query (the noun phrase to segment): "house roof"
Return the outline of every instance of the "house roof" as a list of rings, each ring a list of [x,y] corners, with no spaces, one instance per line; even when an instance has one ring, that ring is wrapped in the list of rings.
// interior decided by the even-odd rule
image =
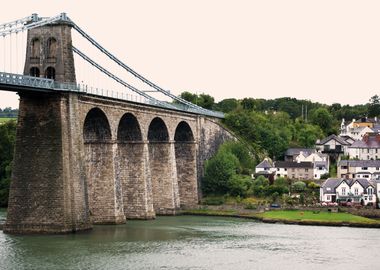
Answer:
[[[380,148],[380,142],[377,138],[377,136],[368,136],[366,140],[359,140],[354,142],[349,148]]]
[[[327,162],[325,161],[315,161],[314,163],[315,167],[323,167],[327,168]]]
[[[340,137],[346,141],[348,143],[347,141],[350,140],[355,141],[355,139],[348,135],[341,135]]]
[[[380,160],[340,160],[338,164],[338,166],[342,166],[359,167],[380,167]]]
[[[324,182],[322,183],[321,188],[323,189],[323,193],[325,194],[332,193],[330,194],[335,194],[335,188],[344,180],[340,178],[329,178]]]
[[[314,166],[312,162],[301,162],[283,161],[276,161],[274,165],[274,167],[279,168],[313,168]]]
[[[376,187],[367,179],[349,179],[333,178],[329,178],[322,184],[321,188],[323,188],[323,193],[328,194],[335,194],[335,189],[343,182],[344,182],[350,187],[357,182],[366,190],[369,186]]]
[[[335,140],[336,141],[342,145],[346,145],[350,144],[348,143],[342,138],[334,134],[332,134],[327,137],[323,139],[316,143],[318,145],[323,145],[327,143],[327,142],[331,140]]]
[[[286,156],[290,156],[299,155],[302,151],[305,154],[310,155],[312,153],[316,152],[316,150],[312,148],[290,148],[286,150],[285,155]]]
[[[256,166],[256,168],[273,168],[272,164],[266,159],[263,160],[263,161]]]

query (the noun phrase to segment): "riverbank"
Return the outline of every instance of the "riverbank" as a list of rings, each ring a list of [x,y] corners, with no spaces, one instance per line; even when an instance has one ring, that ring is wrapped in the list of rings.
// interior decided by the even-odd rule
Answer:
[[[183,211],[182,214],[187,215],[216,216],[252,219],[267,223],[277,223],[301,225],[328,226],[343,226],[363,228],[380,228],[380,221],[355,215],[348,213],[335,213],[326,211],[296,210],[272,210],[263,212],[251,211],[241,211],[237,209],[224,209],[220,210],[214,209],[203,208],[201,209],[194,209]]]

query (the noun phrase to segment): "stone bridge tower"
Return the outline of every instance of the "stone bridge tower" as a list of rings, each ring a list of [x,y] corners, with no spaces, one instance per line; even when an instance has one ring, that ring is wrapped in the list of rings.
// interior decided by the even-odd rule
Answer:
[[[4,227],[4,231],[14,233],[55,232],[66,232],[87,229],[91,227],[86,187],[82,154],[83,146],[80,135],[77,131],[81,129],[75,117],[77,95],[68,93],[26,92],[19,91],[20,100],[15,151],[7,221]],[[24,73],[28,75],[53,79],[58,82],[75,83],[75,73],[73,55],[71,48],[71,26],[65,22],[56,23],[28,30],[26,57]]]

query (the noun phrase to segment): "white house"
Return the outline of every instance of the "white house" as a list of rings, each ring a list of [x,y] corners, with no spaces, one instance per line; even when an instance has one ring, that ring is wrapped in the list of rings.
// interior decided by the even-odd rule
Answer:
[[[314,179],[321,179],[321,176],[325,174],[329,173],[329,166],[327,161],[317,161],[315,162],[314,163]]]
[[[348,146],[348,154],[350,158],[354,158],[362,160],[375,160],[380,159],[380,134],[376,133],[369,133],[365,135],[364,136],[362,140],[355,141],[352,145]]]
[[[337,165],[337,176],[343,178],[363,178],[375,180],[380,178],[380,160],[341,160]]]
[[[369,205],[376,205],[377,195],[379,184],[375,181],[371,181],[367,179],[350,179],[332,178],[328,178],[322,185],[320,189],[320,202],[330,202],[349,201],[356,204]]]

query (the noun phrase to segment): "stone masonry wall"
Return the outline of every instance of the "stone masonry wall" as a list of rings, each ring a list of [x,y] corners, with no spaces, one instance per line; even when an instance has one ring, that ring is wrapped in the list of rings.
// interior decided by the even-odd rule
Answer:
[[[16,140],[16,145],[11,186],[7,221],[4,228],[4,232],[15,233],[67,232],[91,228],[86,201],[84,197],[85,190],[79,188],[79,193],[75,194],[74,187],[84,187],[83,178],[79,177],[70,178],[67,172],[67,167],[76,172],[77,168],[70,162],[67,150],[75,141],[75,131],[67,130],[69,114],[67,112],[70,100],[60,95],[37,94],[39,95],[20,94],[20,109]],[[65,117],[61,116],[64,110]]]

